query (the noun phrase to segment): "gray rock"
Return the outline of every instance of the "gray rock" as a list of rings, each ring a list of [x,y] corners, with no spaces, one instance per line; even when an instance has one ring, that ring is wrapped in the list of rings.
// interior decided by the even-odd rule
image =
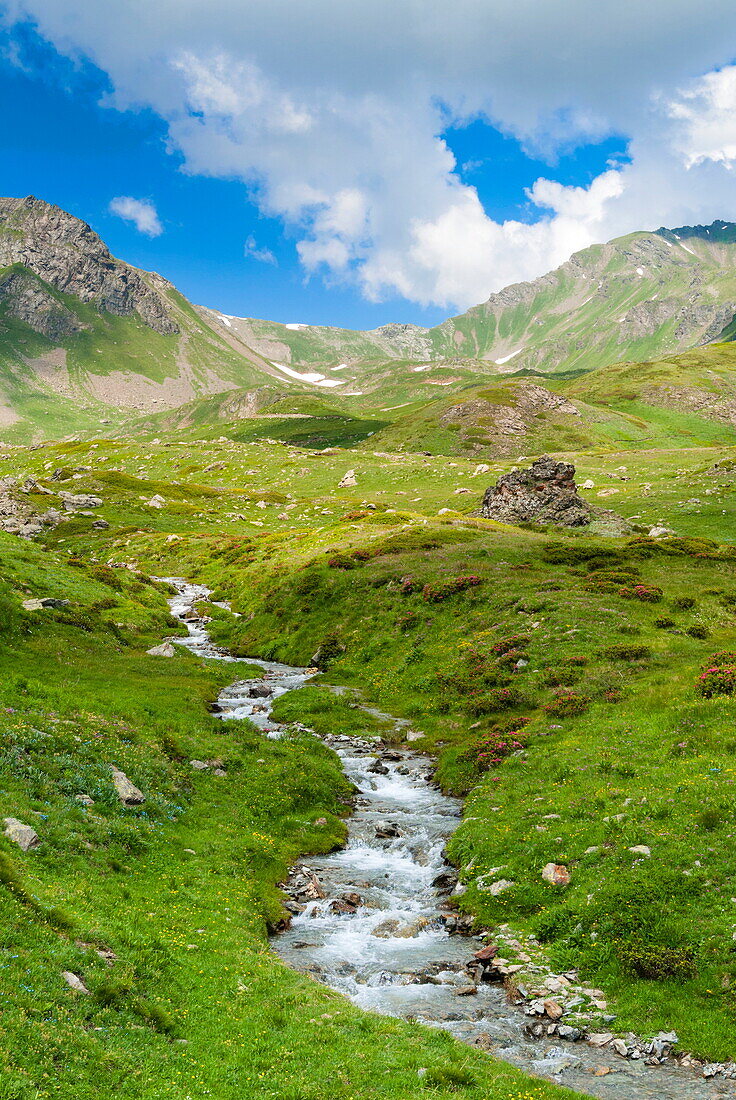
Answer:
[[[79,976],[69,971],[62,972],[62,976],[66,983],[74,992],[82,994],[89,995],[90,991]]]
[[[175,648],[171,642],[165,642],[153,647],[147,651],[147,655],[157,656],[170,658],[175,656]]]
[[[571,463],[557,462],[547,456],[535,461],[530,468],[513,471],[499,478],[495,486],[489,487],[484,496],[481,511],[482,516],[504,523],[532,522],[574,527],[585,526],[590,523],[592,510],[588,504],[579,497],[574,480],[575,468]]]
[[[93,494],[75,494],[62,490],[59,494],[61,500],[66,511],[75,511],[100,507],[104,503],[102,498]]]
[[[142,804],[146,800],[145,796],[128,778],[121,770],[112,765],[110,765],[114,787],[119,798],[122,803],[127,806],[133,806]]]
[[[33,598],[23,601],[22,605],[25,610],[34,611],[48,609],[59,609],[69,605],[69,600],[47,597],[43,598]]]
[[[7,838],[15,843],[24,851],[28,851],[39,846],[41,842],[39,836],[32,827],[13,817],[8,817],[4,819],[4,834]]]
[[[190,761],[190,766],[196,770],[204,771],[208,769],[208,764],[200,760],[194,759]]]

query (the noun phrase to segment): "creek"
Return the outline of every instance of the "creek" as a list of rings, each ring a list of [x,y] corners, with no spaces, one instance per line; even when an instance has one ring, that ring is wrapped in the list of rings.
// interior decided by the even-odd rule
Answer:
[[[565,1042],[555,1035],[531,1040],[524,1031],[533,1021],[509,1001],[500,982],[474,981],[473,954],[486,944],[481,938],[449,932],[447,896],[452,873],[443,856],[444,846],[461,819],[461,801],[443,794],[432,781],[433,760],[409,747],[387,749],[381,738],[337,736],[323,739],[339,755],[344,771],[357,790],[345,847],[329,855],[309,858],[294,869],[287,890],[295,898],[310,892],[317,895],[299,905],[288,929],[272,937],[272,948],[289,965],[340,992],[364,1009],[444,1028],[461,1041],[474,1044],[532,1074],[554,1080],[585,1095],[623,1100],[698,1100],[736,1096],[735,1082],[720,1078],[707,1080],[670,1060],[658,1065],[621,1057],[609,1047],[597,1049],[584,1042]],[[271,661],[247,658],[263,670],[263,678],[234,681],[219,694],[218,705],[221,720],[250,719],[267,737],[280,738],[281,728],[270,716],[275,698],[308,684],[316,672]],[[186,625],[189,637],[169,639],[205,659],[236,660],[210,641],[206,619],[195,611],[198,603],[209,599],[209,589],[175,578],[167,578],[179,591],[169,601],[172,613]],[[397,741],[405,739],[407,722],[366,707],[367,712],[393,724]]]

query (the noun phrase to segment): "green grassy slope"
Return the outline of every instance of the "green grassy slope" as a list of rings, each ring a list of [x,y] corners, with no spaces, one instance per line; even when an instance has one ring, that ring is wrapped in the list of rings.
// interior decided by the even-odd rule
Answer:
[[[400,324],[365,333],[315,326],[291,327],[278,323],[234,318],[229,321],[248,343],[264,355],[279,362],[323,370],[345,362],[359,387],[372,386],[368,361],[409,358],[417,362],[473,360],[486,364],[485,370],[495,373],[496,363],[506,371],[532,369],[544,372],[588,370],[624,359],[649,359],[716,338],[731,320],[736,302],[736,231],[731,223],[715,222],[713,226],[634,234],[583,250],[553,272],[534,281],[505,288],[481,304],[427,331]]]
[[[3,813],[34,825],[42,844],[26,854],[0,837],[0,906],[4,931],[2,953],[3,1034],[0,1049],[4,1098],[94,1098],[112,1093],[137,1100],[184,1099],[193,1095],[321,1100],[326,1096],[386,1098],[454,1095],[459,1085],[468,1097],[551,1099],[571,1095],[556,1086],[533,1082],[436,1032],[362,1013],[336,995],[286,968],[266,949],[266,922],[280,912],[275,884],[298,853],[327,851],[343,837],[346,788],[335,756],[312,738],[296,733],[281,742],[266,741],[243,722],[219,723],[206,709],[221,685],[249,668],[204,663],[183,651],[170,660],[146,656],[143,650],[172,629],[161,590],[144,575],[61,557],[3,536],[0,580],[1,778]],[[143,806],[127,809],[115,798],[109,765],[123,768],[147,796]],[[62,611],[22,612],[20,600],[31,595],[64,597],[71,602]],[[222,760],[225,780],[190,768],[190,758]],[[80,976],[91,995],[74,993],[61,977],[64,970]],[[355,724],[357,715],[344,704],[342,722]],[[94,799],[90,808],[76,800],[79,793]]]

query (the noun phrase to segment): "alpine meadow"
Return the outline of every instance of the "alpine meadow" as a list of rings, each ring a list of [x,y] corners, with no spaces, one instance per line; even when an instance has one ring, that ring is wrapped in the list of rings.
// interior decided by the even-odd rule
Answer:
[[[706,17],[691,0],[638,13],[568,0],[559,8],[464,0],[453,18],[438,4],[307,4],[219,0],[144,11],[130,0],[105,13],[85,0],[0,3],[0,77],[24,116],[9,123],[0,240],[0,1100],[573,1100],[723,1100],[736,1090],[736,212],[733,196],[736,16],[718,0]]]

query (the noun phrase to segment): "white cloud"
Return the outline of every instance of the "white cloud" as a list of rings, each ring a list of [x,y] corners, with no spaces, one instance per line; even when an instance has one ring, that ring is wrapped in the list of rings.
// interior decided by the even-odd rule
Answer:
[[[277,266],[278,262],[275,255],[270,249],[263,247],[259,247],[254,236],[250,235],[246,240],[244,246],[244,254],[248,257],[252,258],[258,261]]]
[[[110,212],[123,219],[132,223],[140,233],[150,237],[158,237],[164,232],[155,207],[149,200],[142,200],[127,196],[119,196],[112,199],[109,205]]]
[[[736,31],[736,7],[731,0],[711,0],[706,10],[692,0],[651,0],[645,4],[582,0],[460,0],[428,9],[414,0],[312,0],[309,5],[275,0],[158,0],[157,5],[121,0],[111,6],[83,0],[6,0],[7,19],[31,17],[61,52],[88,57],[110,75],[112,107],[151,107],[168,122],[171,147],[183,153],[185,171],[243,180],[262,211],[287,223],[306,271],[355,282],[372,300],[395,292],[420,302],[464,309],[509,282],[534,277],[591,242],[640,228],[736,216],[736,196],[729,167],[736,159],[736,82],[730,56]],[[630,139],[631,165],[612,166],[583,189],[540,178],[527,197],[539,220],[531,225],[489,219],[474,188],[459,180],[452,155],[439,136],[449,119],[461,122],[482,116],[550,157],[566,146],[620,132]]]
[[[670,117],[678,123],[679,136],[676,143],[683,155],[687,166],[692,167],[707,161],[718,162],[730,167],[736,159],[736,66],[729,66],[720,70],[709,73],[694,82],[668,104]]]

